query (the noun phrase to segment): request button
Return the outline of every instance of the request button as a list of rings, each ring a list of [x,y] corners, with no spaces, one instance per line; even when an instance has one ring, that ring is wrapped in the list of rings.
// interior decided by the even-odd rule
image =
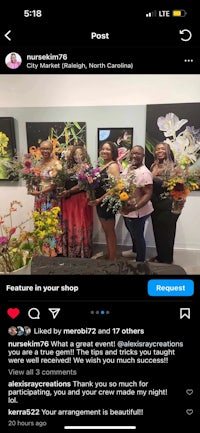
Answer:
[[[187,279],[165,279],[161,280],[155,279],[157,280],[150,280],[148,283],[148,295],[153,296],[192,296],[194,293],[194,284],[193,280]]]

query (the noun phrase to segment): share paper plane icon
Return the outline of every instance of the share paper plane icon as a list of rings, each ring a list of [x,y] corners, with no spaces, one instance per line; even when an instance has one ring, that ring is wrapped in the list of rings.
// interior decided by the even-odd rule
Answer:
[[[48,309],[51,313],[54,320],[56,318],[60,311],[60,308],[49,308]]]

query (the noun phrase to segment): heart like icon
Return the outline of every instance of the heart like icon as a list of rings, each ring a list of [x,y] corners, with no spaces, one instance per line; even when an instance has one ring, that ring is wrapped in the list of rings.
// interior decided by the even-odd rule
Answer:
[[[193,409],[187,409],[186,412],[187,415],[192,415],[193,413]]]
[[[7,311],[8,316],[9,316],[13,319],[14,319],[20,314],[20,310],[17,308],[9,308]]]
[[[186,389],[186,394],[191,395],[193,394],[193,389]]]

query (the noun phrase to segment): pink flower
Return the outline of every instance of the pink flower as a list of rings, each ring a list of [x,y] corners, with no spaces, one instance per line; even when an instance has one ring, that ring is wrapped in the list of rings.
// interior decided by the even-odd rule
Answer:
[[[32,165],[31,161],[27,160],[24,161],[24,166],[28,168],[30,168]]]
[[[9,240],[8,241],[8,237],[4,236],[0,237],[0,246],[7,245]]]
[[[127,149],[124,147],[120,147],[122,148],[118,148],[118,156],[117,161],[118,161],[127,157],[129,153],[129,149],[127,152]]]
[[[9,232],[9,236],[11,236],[15,233],[16,229],[15,227],[12,227]]]
[[[129,150],[127,151],[128,150],[124,147],[120,147],[122,148],[118,148],[118,155],[117,162],[119,166],[120,170],[120,172],[123,172],[123,167],[120,161],[125,159],[129,154]]]

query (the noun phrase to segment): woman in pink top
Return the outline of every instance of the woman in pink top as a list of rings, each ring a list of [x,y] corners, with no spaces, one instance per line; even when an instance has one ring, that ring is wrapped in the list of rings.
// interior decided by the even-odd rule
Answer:
[[[130,163],[126,170],[124,170],[122,177],[124,178],[133,176],[133,181],[138,187],[136,190],[134,199],[131,199],[123,209],[122,213],[126,227],[130,234],[131,238],[134,243],[134,250],[136,253],[136,261],[141,262],[145,262],[146,250],[146,244],[144,234],[145,223],[147,219],[153,211],[153,207],[150,200],[152,195],[153,189],[153,178],[151,173],[148,169],[143,163],[144,154],[144,150],[142,146],[135,146],[131,149],[130,156]]]
[[[17,60],[17,58],[16,53],[11,53],[10,57],[10,61],[7,64],[7,66],[11,69],[17,69],[21,64],[21,62]]]

